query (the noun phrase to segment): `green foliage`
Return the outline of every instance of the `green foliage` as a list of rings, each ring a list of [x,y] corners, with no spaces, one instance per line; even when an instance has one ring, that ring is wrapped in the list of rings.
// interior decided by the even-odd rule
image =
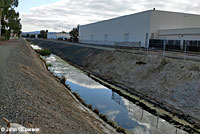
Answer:
[[[126,134],[126,130],[120,126],[118,127],[117,128],[117,132],[121,133]]]
[[[76,27],[78,28],[74,28],[69,32],[71,41],[76,42],[78,42],[79,30],[79,26]]]
[[[43,50],[39,50],[38,53],[43,56],[47,56],[51,55],[51,51],[47,49],[41,49]]]
[[[30,35],[31,38],[35,38],[35,35]]]
[[[51,67],[53,65],[49,63],[49,64],[46,65],[49,67]]]
[[[5,8],[3,9],[8,8],[13,8],[18,7],[18,5],[19,1],[17,0],[0,0],[0,8]]]
[[[22,26],[20,22],[22,20],[19,17],[19,13],[14,10],[14,8],[18,6],[18,0],[0,0],[0,15],[2,27],[1,32],[5,39],[9,39],[10,37],[11,32],[12,34],[17,36],[19,37],[21,33]]]
[[[48,30],[44,31],[46,30],[41,30],[39,35],[37,36],[40,38],[47,39]]]

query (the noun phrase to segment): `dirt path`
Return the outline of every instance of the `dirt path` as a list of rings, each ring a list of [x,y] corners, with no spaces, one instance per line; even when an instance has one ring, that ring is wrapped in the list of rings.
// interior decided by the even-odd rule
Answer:
[[[89,114],[88,111],[83,108],[59,82],[46,70],[44,68],[41,61],[35,53],[27,44],[24,40],[20,39],[1,43],[4,45],[0,45],[0,112],[0,117],[5,117],[13,122],[15,122],[27,126],[26,123],[29,122],[34,126],[32,127],[40,128],[40,134],[94,134],[115,133],[111,128],[98,119],[92,114]],[[6,124],[0,119],[0,128]]]

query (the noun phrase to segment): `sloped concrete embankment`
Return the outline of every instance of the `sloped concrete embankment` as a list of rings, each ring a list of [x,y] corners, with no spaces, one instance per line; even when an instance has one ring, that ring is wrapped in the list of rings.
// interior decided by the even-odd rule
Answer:
[[[68,45],[63,43],[57,43],[49,41],[34,40],[33,42],[44,48],[47,48],[57,55],[75,64],[85,68],[93,73],[97,76],[102,78],[130,92],[142,97],[149,101],[162,107],[171,112],[176,114],[192,123],[195,123],[197,127],[200,126],[200,96],[200,64],[199,62],[176,59],[162,58],[164,57],[153,55],[140,55],[131,53],[115,52],[89,48],[77,46]]]

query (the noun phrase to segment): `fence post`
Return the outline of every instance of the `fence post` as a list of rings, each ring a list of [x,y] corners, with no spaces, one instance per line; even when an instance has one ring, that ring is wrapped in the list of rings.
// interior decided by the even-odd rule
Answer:
[[[164,39],[163,42],[163,59],[165,56],[166,44],[166,39]]]
[[[186,41],[184,48],[184,61],[186,59],[187,47],[187,43]]]

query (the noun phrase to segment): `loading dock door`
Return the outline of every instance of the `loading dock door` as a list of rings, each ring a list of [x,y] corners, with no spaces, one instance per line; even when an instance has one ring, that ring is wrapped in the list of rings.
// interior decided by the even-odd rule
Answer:
[[[148,48],[149,46],[148,47],[149,36],[148,38],[149,34],[147,33],[146,32],[145,41],[145,47]]]
[[[128,33],[124,35],[124,42],[129,42],[129,34]]]

